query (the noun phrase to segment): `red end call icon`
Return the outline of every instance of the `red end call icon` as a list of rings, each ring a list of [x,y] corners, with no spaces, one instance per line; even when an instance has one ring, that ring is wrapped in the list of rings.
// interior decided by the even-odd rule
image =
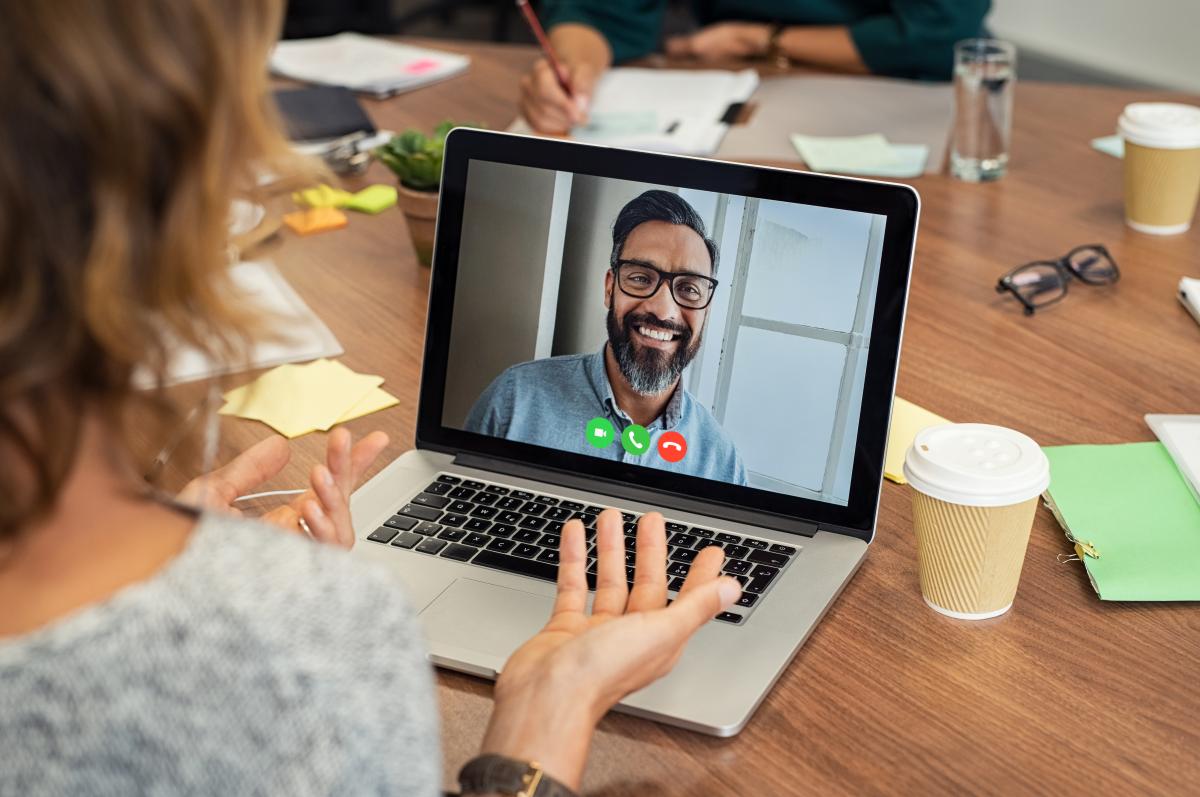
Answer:
[[[661,457],[668,462],[675,463],[681,461],[687,453],[687,443],[684,437],[680,433],[673,431],[666,431],[660,437],[658,443],[658,451]]]

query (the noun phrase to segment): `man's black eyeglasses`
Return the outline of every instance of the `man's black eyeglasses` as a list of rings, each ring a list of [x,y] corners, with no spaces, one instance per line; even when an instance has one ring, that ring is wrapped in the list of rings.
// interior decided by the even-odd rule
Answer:
[[[683,308],[697,310],[706,308],[712,300],[718,281],[713,278],[689,272],[666,272],[640,261],[620,260],[614,268],[617,284],[623,293],[634,298],[648,298],[656,294],[663,281],[668,281],[673,299]]]
[[[1015,268],[1000,278],[995,288],[998,293],[1010,292],[1023,304],[1025,315],[1032,315],[1035,310],[1063,299],[1066,295],[1068,282],[1074,277],[1089,285],[1105,285],[1115,283],[1120,277],[1116,262],[1104,246],[1096,244],[1076,247],[1060,259],[1052,261],[1034,261]]]

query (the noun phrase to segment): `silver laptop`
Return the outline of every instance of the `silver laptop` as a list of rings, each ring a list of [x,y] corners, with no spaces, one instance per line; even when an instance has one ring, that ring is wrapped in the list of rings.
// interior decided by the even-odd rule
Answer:
[[[357,552],[396,570],[425,626],[432,662],[445,668],[494,679],[510,654],[544,624],[552,607],[560,531],[570,518],[581,518],[588,532],[592,574],[596,516],[606,506],[624,512],[630,582],[637,518],[654,509],[667,518],[672,597],[700,549],[722,546],[725,571],[743,582],[742,600],[699,630],[672,674],[622,701],[620,711],[715,735],[738,734],[862,561],[874,536],[886,441],[919,208],[918,194],[905,186],[459,128],[446,143],[415,445],[354,494]]]

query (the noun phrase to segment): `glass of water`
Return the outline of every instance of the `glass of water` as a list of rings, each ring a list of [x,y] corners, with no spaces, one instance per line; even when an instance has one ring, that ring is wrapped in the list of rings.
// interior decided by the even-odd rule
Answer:
[[[1013,89],[1015,81],[1016,49],[1011,43],[999,40],[975,38],[958,42],[954,49],[955,114],[951,150],[951,173],[959,179],[972,182],[995,180],[1003,176],[1007,168],[1011,131]]]

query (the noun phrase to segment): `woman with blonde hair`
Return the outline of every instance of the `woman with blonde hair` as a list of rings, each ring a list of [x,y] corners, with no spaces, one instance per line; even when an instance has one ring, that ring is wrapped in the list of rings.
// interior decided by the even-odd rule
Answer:
[[[344,430],[329,435],[327,462],[312,469],[311,490],[261,524],[227,511],[235,497],[277,472],[287,460],[287,443],[272,437],[170,498],[140,477],[139,440],[179,427],[181,414],[161,389],[139,394],[130,387],[135,368],[163,378],[168,340],[183,341],[233,363],[264,325],[232,300],[225,274],[227,209],[263,172],[311,178],[308,165],[293,160],[267,106],[265,63],[281,21],[280,1],[217,0],[123,3],[114,0],[0,1],[0,382],[0,794],[189,792],[435,794],[442,783],[433,682],[413,615],[394,579],[340,550],[353,542],[348,495],[387,441],[378,432],[353,445]],[[668,672],[693,631],[738,597],[737,582],[718,575],[721,554],[707,550],[698,557],[680,599],[667,608],[662,517],[648,514],[638,532],[638,583],[626,590],[619,514],[609,510],[599,519],[600,583],[588,614],[583,529],[576,521],[563,530],[558,602],[546,628],[513,655],[495,686],[495,707],[479,759],[468,767],[467,793],[513,792],[511,774],[543,772],[536,795],[565,794],[579,787],[590,737],[601,716],[622,697]],[[324,546],[293,533],[303,526]]]

